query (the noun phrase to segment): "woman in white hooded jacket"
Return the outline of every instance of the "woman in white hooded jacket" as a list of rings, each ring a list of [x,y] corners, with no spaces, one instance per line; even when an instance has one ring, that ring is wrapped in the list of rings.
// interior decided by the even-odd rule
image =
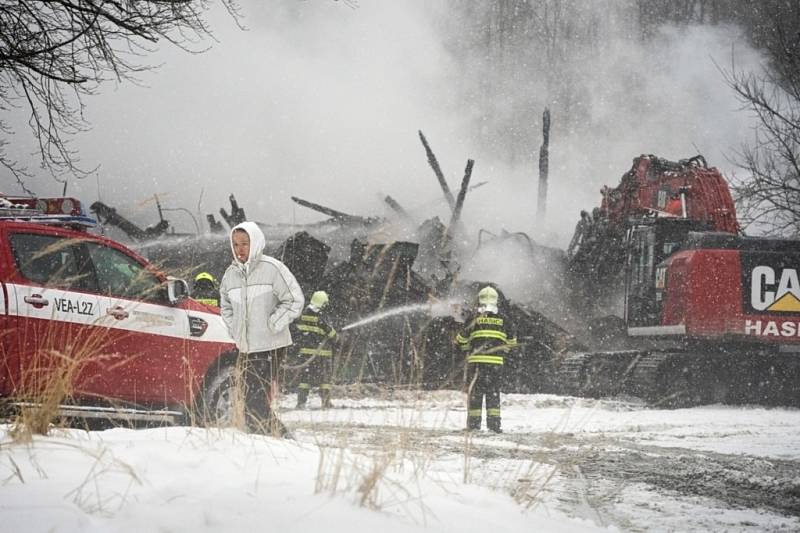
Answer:
[[[304,306],[304,296],[295,278],[286,266],[277,259],[263,254],[265,238],[260,228],[253,222],[243,222],[232,229],[230,236],[233,261],[224,273],[220,287],[220,308],[222,317],[243,359],[245,370],[245,400],[248,425],[253,429],[258,429],[268,420],[270,424],[269,429],[274,434],[285,434],[286,430],[273,414],[270,407],[272,383],[277,377],[277,370],[285,348],[291,345],[292,341],[288,325],[299,316]]]

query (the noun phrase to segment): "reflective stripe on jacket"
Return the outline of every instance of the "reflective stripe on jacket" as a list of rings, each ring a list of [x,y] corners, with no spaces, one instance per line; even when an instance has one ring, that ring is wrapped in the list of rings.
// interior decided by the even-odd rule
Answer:
[[[309,306],[303,312],[300,317],[293,325],[296,332],[295,344],[299,347],[298,353],[301,355],[310,356],[318,355],[324,357],[332,357],[331,341],[336,338],[337,332],[321,316],[320,312]]]
[[[509,333],[510,326],[504,318],[498,314],[490,311],[485,311],[474,316],[466,322],[464,330],[457,335],[456,340],[462,350],[468,353],[467,358],[468,363],[495,364],[500,365],[504,364],[504,354],[517,345],[515,335]]]

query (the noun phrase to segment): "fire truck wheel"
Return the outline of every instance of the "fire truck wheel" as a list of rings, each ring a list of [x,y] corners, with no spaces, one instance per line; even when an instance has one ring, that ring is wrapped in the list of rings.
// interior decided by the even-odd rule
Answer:
[[[215,375],[208,380],[203,392],[199,415],[206,426],[244,426],[244,394],[243,379],[240,371],[233,362],[220,368]]]

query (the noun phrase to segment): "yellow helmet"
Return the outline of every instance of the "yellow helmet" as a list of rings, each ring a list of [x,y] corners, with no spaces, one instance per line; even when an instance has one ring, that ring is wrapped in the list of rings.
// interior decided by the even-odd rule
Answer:
[[[195,281],[207,280],[213,283],[217,282],[216,281],[215,279],[210,273],[206,272],[202,272],[198,274],[197,274],[195,278]]]
[[[478,294],[478,298],[479,304],[484,305],[497,305],[498,301],[498,294],[496,290],[490,286],[485,286],[480,290]]]
[[[321,309],[326,306],[329,300],[328,294],[324,291],[317,291],[313,293],[310,302],[311,304],[319,309]]]

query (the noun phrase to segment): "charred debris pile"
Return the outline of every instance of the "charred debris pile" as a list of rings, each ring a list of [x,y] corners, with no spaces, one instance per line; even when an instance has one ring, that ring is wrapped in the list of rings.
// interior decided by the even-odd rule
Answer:
[[[569,350],[580,348],[574,338],[554,322],[537,311],[536,301],[517,302],[506,297],[503,286],[494,279],[464,280],[461,265],[477,255],[510,244],[522,249],[531,262],[531,270],[547,270],[557,273],[546,282],[551,293],[562,291],[560,273],[567,259],[563,251],[538,245],[525,234],[504,232],[499,236],[480,230],[476,248],[464,249],[467,232],[460,215],[468,194],[485,183],[469,186],[474,162],[468,159],[459,191],[454,195],[424,134],[418,132],[428,160],[449,207],[449,219],[446,223],[436,216],[418,223],[391,195],[383,199],[391,209],[391,218],[353,215],[294,196],[292,201],[330,217],[315,224],[260,224],[268,240],[267,253],[280,259],[292,270],[307,296],[320,289],[330,293],[328,317],[342,339],[336,351],[335,370],[337,383],[373,382],[395,387],[457,387],[461,384],[465,361],[452,342],[464,314],[475,304],[478,288],[489,283],[498,289],[502,305],[516,323],[520,347],[506,359],[507,392],[554,392],[552,375]],[[198,272],[207,271],[219,279],[230,262],[228,235],[230,228],[246,219],[245,213],[231,194],[230,213],[220,208],[221,223],[213,214],[206,215],[208,233],[181,234],[173,233],[157,201],[160,222],[143,230],[119,214],[114,208],[96,201],[91,208],[102,223],[124,232],[135,249],[168,273],[191,280]],[[400,240],[389,240],[387,235],[403,235]]]

